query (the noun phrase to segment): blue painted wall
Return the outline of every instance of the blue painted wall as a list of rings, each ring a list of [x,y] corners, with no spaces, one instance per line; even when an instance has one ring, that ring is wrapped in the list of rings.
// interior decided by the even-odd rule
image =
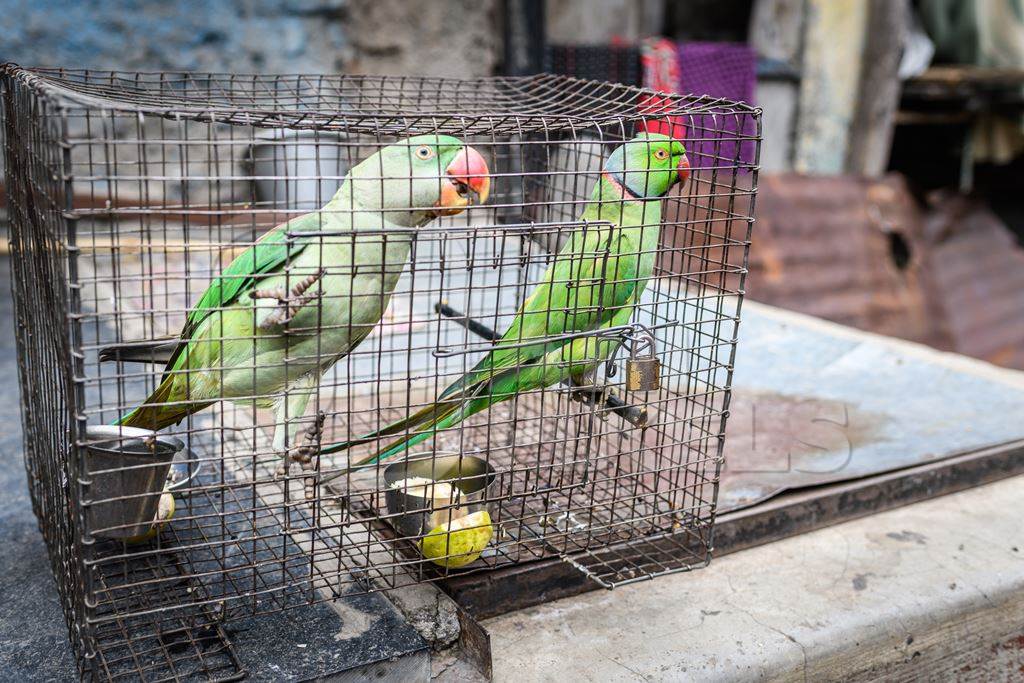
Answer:
[[[186,70],[240,72],[337,72],[350,55],[344,24],[347,15],[346,0],[51,0],[0,0],[0,60],[32,65],[134,70]]]

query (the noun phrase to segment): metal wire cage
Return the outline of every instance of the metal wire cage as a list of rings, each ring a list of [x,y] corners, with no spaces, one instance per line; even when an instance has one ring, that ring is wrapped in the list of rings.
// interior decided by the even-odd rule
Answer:
[[[707,97],[657,96],[643,89],[548,75],[473,80],[28,70],[9,65],[3,71],[4,142],[25,440],[32,496],[82,669],[105,678],[218,675],[238,669],[220,626],[229,619],[549,557],[562,557],[605,586],[704,565],[709,558],[723,436],[756,186],[760,111],[746,105]],[[599,340],[606,352],[586,375],[556,374],[449,425],[433,424],[422,443],[358,470],[351,463],[417,428],[409,425],[334,453],[328,449],[420,412],[492,350],[572,235],[616,235],[616,220],[586,218],[588,201],[622,206],[629,196],[590,198],[617,146],[668,121],[684,141],[692,170],[640,223],[658,239],[626,256],[652,258],[653,269],[625,314],[601,329],[544,326],[545,350]],[[359,208],[329,200],[361,162],[395,145],[418,155],[412,135],[452,136],[486,160],[491,192],[486,203],[460,202],[458,213],[394,201],[423,215],[402,230],[387,222],[357,229]],[[213,300],[212,311],[246,308],[254,324],[214,334],[219,343],[252,343],[240,374],[285,376],[276,393],[254,378],[227,395],[227,360],[187,363],[185,395],[159,395],[184,409],[156,434],[111,425],[159,392],[190,315],[211,282],[271,228],[286,223],[276,239],[287,254],[273,277],[256,265],[234,271],[256,294],[246,301]],[[628,388],[627,357],[655,353],[661,367],[654,385]],[[380,319],[356,332],[331,306],[352,309],[359,296],[377,297]],[[370,293],[334,296],[327,281],[377,282]],[[630,278],[595,268],[583,286],[617,287]],[[300,241],[321,255],[313,267],[290,249]],[[466,191],[437,167],[437,191]],[[367,177],[394,194],[384,165]],[[275,339],[283,354],[260,355],[257,345]],[[607,264],[608,240],[594,253],[577,256]],[[315,320],[299,331],[288,327],[311,310]],[[378,255],[360,263],[356,240]],[[221,387],[221,397],[199,391],[205,381]],[[274,325],[256,324],[260,311],[277,318]],[[546,317],[578,313],[551,305]],[[468,551],[456,528],[473,533]],[[525,350],[539,339],[511,339]]]

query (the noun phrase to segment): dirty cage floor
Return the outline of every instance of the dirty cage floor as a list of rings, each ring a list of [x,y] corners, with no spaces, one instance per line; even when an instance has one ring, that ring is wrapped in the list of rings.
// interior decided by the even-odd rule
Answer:
[[[114,675],[119,667],[231,671],[235,657],[219,626],[227,616],[279,611],[355,593],[388,589],[419,581],[445,578],[446,571],[424,560],[412,540],[401,538],[387,522],[378,470],[365,471],[307,501],[303,476],[277,477],[278,458],[267,451],[268,435],[240,410],[230,408],[206,419],[234,424],[236,438],[211,438],[224,430],[193,431],[191,448],[201,471],[186,495],[179,496],[175,518],[150,546],[112,544],[91,566],[97,588],[99,653],[104,667]],[[605,587],[706,564],[709,539],[707,492],[713,481],[698,468],[678,469],[664,452],[670,449],[676,458],[693,458],[696,451],[705,452],[715,433],[695,425],[696,443],[678,443],[681,437],[666,432],[680,425],[661,424],[656,403],[647,429],[630,428],[615,415],[602,417],[578,403],[574,418],[567,397],[560,397],[563,419],[592,419],[597,421],[580,459],[540,469],[536,444],[525,458],[516,447],[494,448],[487,455],[499,472],[493,506],[498,533],[483,557],[462,572],[471,572],[560,555]],[[541,395],[530,395],[517,400],[517,419],[534,430],[530,442],[546,444],[538,430],[559,428],[550,420],[536,419],[543,409]],[[485,443],[487,417],[438,438],[440,451],[459,437],[470,443]],[[658,482],[659,471],[683,472],[686,481]],[[241,434],[255,435],[263,448],[252,449]],[[641,457],[665,458],[655,466],[634,462]],[[342,430],[340,424],[328,423],[324,439]],[[373,425],[353,424],[343,428],[367,431]],[[517,467],[516,457],[530,465]],[[398,414],[381,414],[382,421]]]

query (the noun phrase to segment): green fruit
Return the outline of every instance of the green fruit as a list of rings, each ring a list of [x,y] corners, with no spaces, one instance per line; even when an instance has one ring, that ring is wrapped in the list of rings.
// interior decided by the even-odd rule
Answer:
[[[489,542],[493,534],[493,530],[488,512],[484,510],[436,527],[425,536],[421,543],[421,553],[437,565],[450,569],[463,567],[477,560]]]

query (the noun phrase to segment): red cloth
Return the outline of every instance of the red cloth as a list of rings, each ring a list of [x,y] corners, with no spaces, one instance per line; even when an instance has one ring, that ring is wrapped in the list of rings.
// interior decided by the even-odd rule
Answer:
[[[663,38],[650,38],[643,41],[641,49],[641,62],[643,73],[643,84],[645,88],[664,93],[676,93],[680,80],[680,73],[677,47],[674,42]],[[682,117],[665,117],[657,118],[656,115],[665,111],[670,107],[668,99],[653,94],[642,98],[639,104],[639,114],[654,117],[646,119],[637,126],[640,131],[665,134],[678,139],[685,139],[686,131]]]

